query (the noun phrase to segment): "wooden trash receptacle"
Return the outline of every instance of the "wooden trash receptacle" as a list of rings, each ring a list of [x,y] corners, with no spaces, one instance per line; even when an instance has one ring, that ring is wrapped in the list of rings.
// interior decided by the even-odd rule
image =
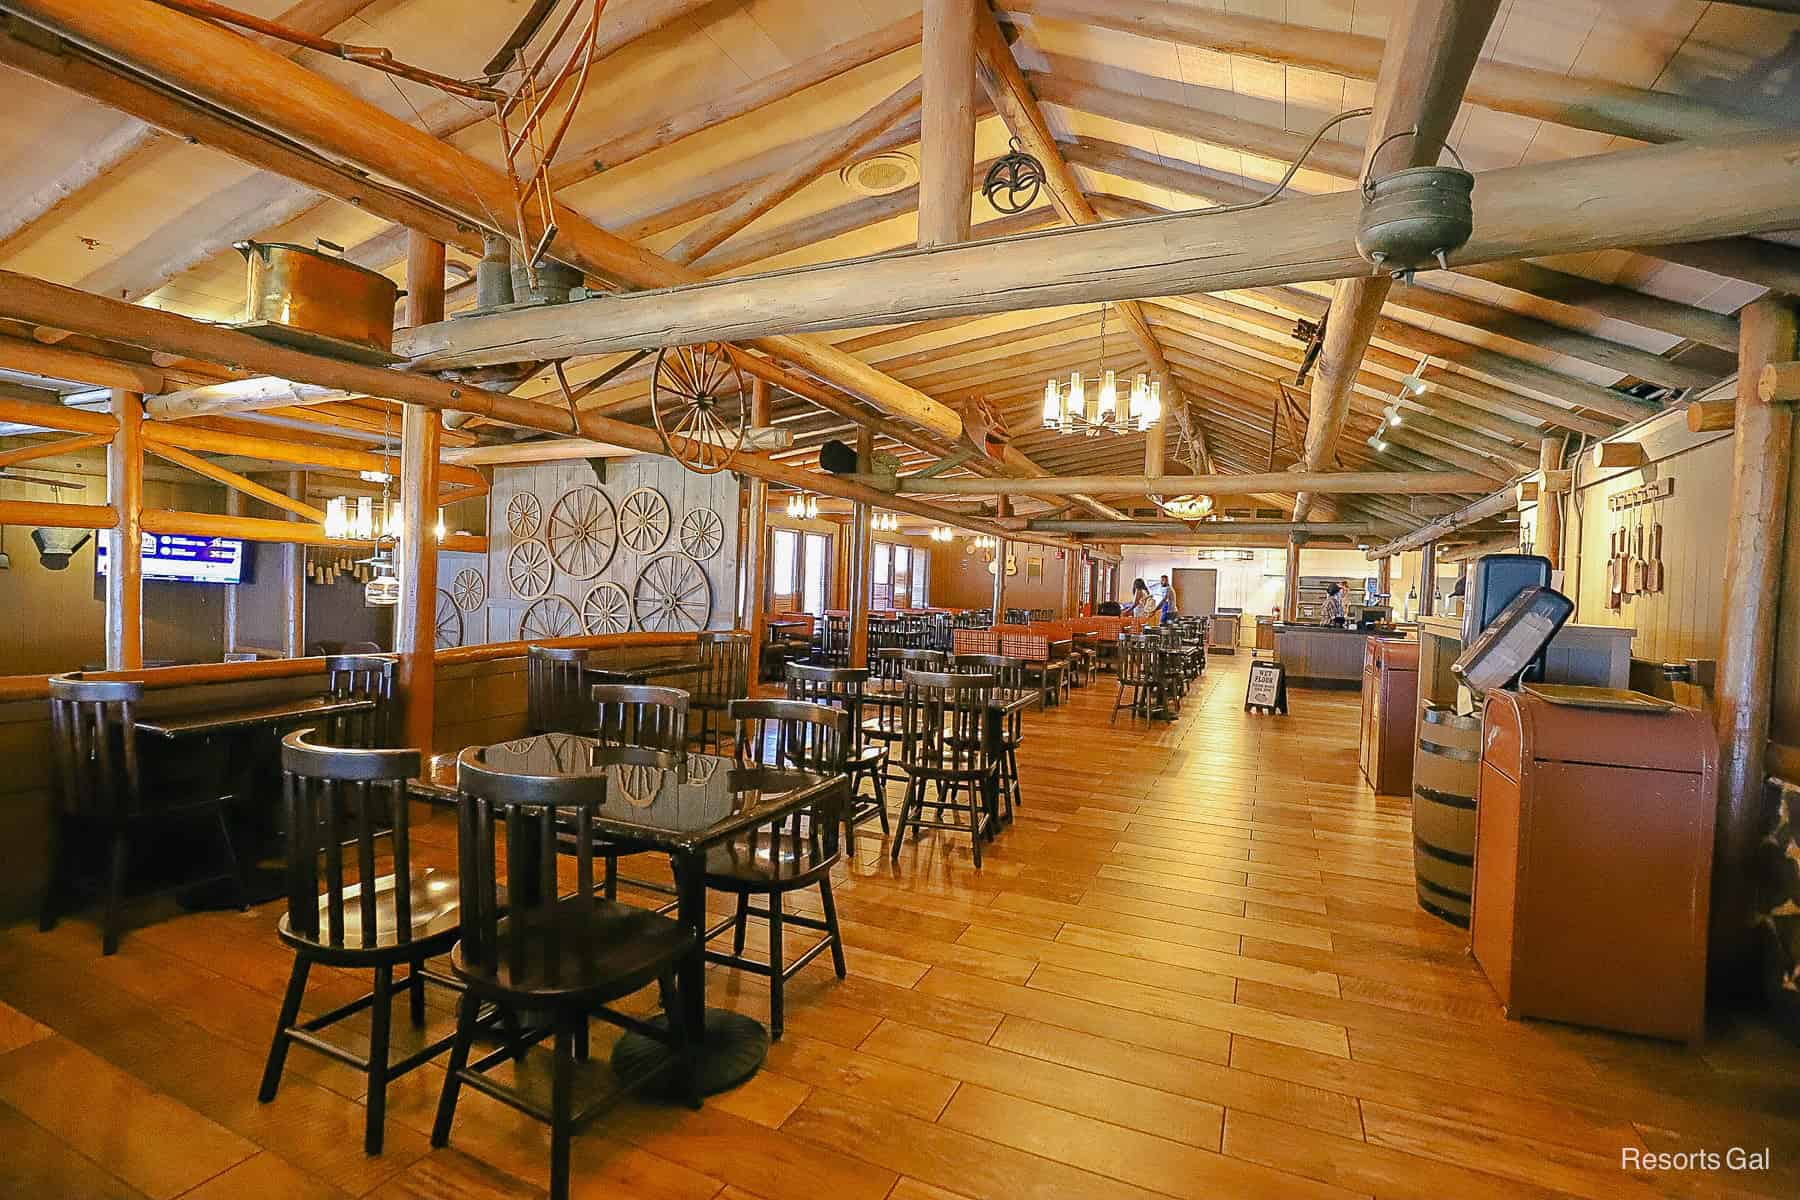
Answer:
[[[1482,721],[1479,715],[1461,716],[1448,707],[1434,706],[1424,709],[1413,767],[1413,834],[1418,903],[1426,912],[1465,929],[1470,921],[1476,826],[1476,793],[1479,770]]]

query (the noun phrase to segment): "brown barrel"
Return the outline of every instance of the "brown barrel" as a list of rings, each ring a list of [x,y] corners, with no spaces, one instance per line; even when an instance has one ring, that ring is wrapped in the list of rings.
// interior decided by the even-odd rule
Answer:
[[[1460,716],[1448,707],[1428,706],[1423,715],[1413,773],[1413,831],[1418,903],[1426,911],[1461,928],[1469,926],[1476,823],[1476,787],[1479,768],[1482,721],[1480,715]]]

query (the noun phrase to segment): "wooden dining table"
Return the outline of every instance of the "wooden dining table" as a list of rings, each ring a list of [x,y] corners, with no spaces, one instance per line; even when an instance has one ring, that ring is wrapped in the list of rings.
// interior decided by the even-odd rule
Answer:
[[[616,849],[668,853],[676,882],[677,918],[696,934],[697,948],[680,969],[680,994],[685,1028],[702,1030],[700,1081],[702,1094],[713,1094],[744,1083],[760,1069],[770,1044],[767,1027],[752,1017],[705,1005],[706,862],[708,851],[754,829],[821,803],[827,808],[824,827],[834,839],[849,795],[846,779],[797,770],[738,766],[731,757],[694,752],[679,756],[674,767],[662,752],[606,745],[578,734],[549,733],[483,747],[483,760],[488,769],[537,776],[602,775],[607,781],[607,796],[592,818],[596,834]],[[615,1044],[612,1062],[620,1077],[644,1077],[652,1065],[674,1053],[660,1041],[628,1033]],[[410,786],[415,797],[436,804],[458,804],[455,754],[434,756],[425,777]],[[674,1096],[679,1072],[667,1071],[658,1076],[669,1081]]]
[[[584,681],[588,683],[636,684],[655,683],[697,673],[701,665],[693,659],[663,659],[624,666],[599,661],[596,655],[591,655],[584,661],[582,669]]]

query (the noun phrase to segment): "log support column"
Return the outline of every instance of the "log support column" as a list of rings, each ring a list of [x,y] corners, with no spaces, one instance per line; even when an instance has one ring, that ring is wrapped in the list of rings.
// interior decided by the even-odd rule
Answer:
[[[438,491],[438,469],[442,425],[439,411],[407,404],[403,416],[401,462],[401,504],[403,525],[400,546],[401,599],[397,615],[395,648],[400,657],[399,692],[403,715],[403,744],[429,756],[432,748],[435,676],[435,623],[439,548],[435,537]],[[407,261],[409,313],[414,325],[443,320],[445,284],[445,244],[414,232],[410,235]]]
[[[749,479],[739,572],[741,596],[739,619],[750,633],[749,677],[754,695],[754,686],[761,676],[761,656],[767,637],[766,569],[764,561],[767,539],[768,486],[766,480],[753,477]],[[752,381],[751,406],[751,425],[757,429],[770,425],[770,406],[769,383],[755,377]]]
[[[284,546],[284,577],[282,654],[288,658],[303,657],[305,650],[306,576],[306,545],[295,542]],[[286,493],[290,498],[304,502],[307,491],[307,472],[295,470],[287,473]],[[290,512],[285,519],[291,522],[303,519]]]
[[[1284,590],[1281,609],[1284,621],[1292,622],[1298,618],[1299,566],[1302,541],[1299,537],[1289,537],[1285,569]]]
[[[105,661],[108,670],[133,670],[143,667],[141,523],[143,507],[142,397],[139,393],[115,389],[111,395],[111,407],[118,426],[109,445],[107,457],[108,502],[118,514],[118,523],[106,534],[109,563],[106,596]]]
[[[1437,541],[1429,541],[1421,548],[1420,561],[1420,572],[1417,585],[1420,595],[1418,615],[1422,617],[1435,615],[1435,589],[1437,554]]]
[[[1561,435],[1544,437],[1540,443],[1540,454],[1537,521],[1534,536],[1534,552],[1550,561],[1552,571],[1562,567],[1562,519],[1561,496],[1567,489],[1559,482],[1565,477],[1562,468],[1565,440]]]
[[[923,249],[969,240],[974,150],[977,0],[924,0],[922,56],[921,177],[917,244]]]
[[[1758,889],[1754,874],[1758,844],[1768,828],[1764,799],[1778,604],[1791,480],[1795,417],[1789,405],[1762,401],[1756,386],[1765,366],[1796,358],[1796,305],[1792,297],[1768,296],[1740,312],[1740,351],[1721,645],[1714,707],[1720,744],[1720,792],[1712,876],[1709,976],[1713,998],[1730,1003],[1747,997],[1755,986],[1752,925]]]
[[[1003,539],[997,539],[995,549],[992,595],[992,624],[997,625],[1004,621],[1004,599],[1006,572],[1006,565],[1009,543]],[[996,502],[996,518],[1002,520],[1011,516],[1011,503],[1007,496],[999,496]]]
[[[871,527],[874,510],[870,504],[858,502],[853,507],[849,546],[847,584],[850,596],[849,610],[850,637],[849,666],[866,667],[868,663],[868,630],[872,588],[873,531]],[[873,433],[866,426],[858,430],[856,449],[859,469],[868,469],[873,453]]]
[[[1082,560],[1082,551],[1076,547],[1066,551],[1062,601],[1062,614],[1065,619],[1073,618],[1078,615],[1081,580]]]

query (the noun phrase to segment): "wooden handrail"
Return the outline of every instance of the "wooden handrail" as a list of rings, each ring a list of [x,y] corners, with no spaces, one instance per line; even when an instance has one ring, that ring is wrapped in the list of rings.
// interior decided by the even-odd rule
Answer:
[[[142,682],[148,690],[165,690],[182,686],[289,678],[325,673],[325,657],[314,657],[147,668],[139,670],[85,673],[85,679],[126,680]],[[695,633],[629,633],[481,644],[440,650],[435,654],[438,665],[477,663],[524,656],[531,644],[592,649],[620,649],[689,646],[696,644]],[[0,703],[48,699],[48,675],[0,676]]]

